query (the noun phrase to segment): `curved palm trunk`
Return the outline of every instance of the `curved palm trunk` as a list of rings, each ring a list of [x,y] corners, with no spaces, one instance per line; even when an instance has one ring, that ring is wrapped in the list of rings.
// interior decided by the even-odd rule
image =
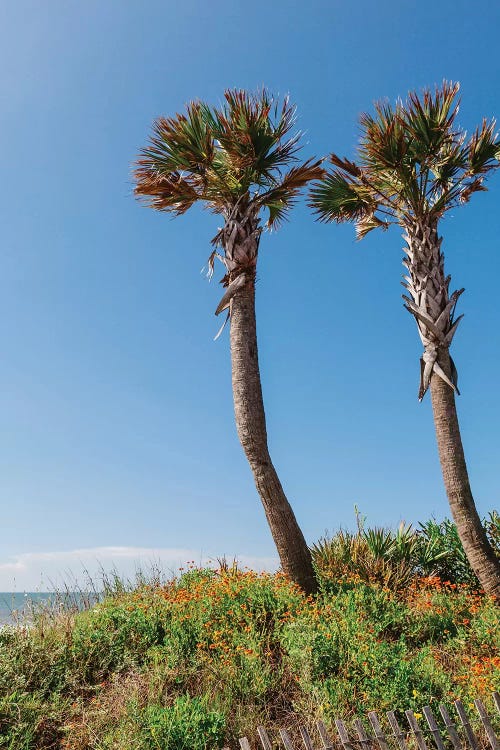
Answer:
[[[214,245],[220,244],[224,249],[223,262],[227,271],[221,283],[227,288],[216,310],[216,315],[229,308],[230,320],[230,342],[234,407],[238,436],[250,465],[284,572],[308,594],[318,590],[310,552],[283,489],[270,457],[267,440],[266,422],[262,394],[258,357],[255,309],[255,278],[261,230],[259,226],[259,206],[254,202],[240,199],[237,204],[229,208],[224,226],[213,240]],[[215,250],[211,257],[212,264]]]
[[[430,389],[438,448],[444,482],[452,514],[467,557],[484,590],[488,593],[500,597],[500,564],[488,540],[476,509],[470,486],[457,415],[454,392],[442,378],[433,373],[431,380]],[[446,350],[440,353],[440,365],[449,376],[451,372],[449,352]]]
[[[258,359],[255,310],[255,282],[253,278],[233,296],[231,303],[230,336],[234,406],[238,435],[254,476],[256,487],[262,501],[271,532],[278,551],[284,572],[308,594],[315,592],[317,588],[310,552],[283,489],[270,457],[267,441],[267,435]]]
[[[458,392],[456,369],[449,353],[449,348],[461,317],[454,319],[455,305],[463,289],[449,295],[450,276],[446,277],[444,271],[444,256],[441,251],[441,240],[437,232],[437,222],[428,225],[415,221],[407,230],[405,250],[407,257],[404,261],[409,274],[404,281],[411,297],[404,296],[406,309],[415,317],[424,352],[421,362],[421,378],[419,396],[420,401],[430,385],[432,405],[440,460],[444,482],[452,514],[466,555],[485,592],[500,596],[500,563],[490,545],[476,509],[470,486],[458,422],[454,391]]]

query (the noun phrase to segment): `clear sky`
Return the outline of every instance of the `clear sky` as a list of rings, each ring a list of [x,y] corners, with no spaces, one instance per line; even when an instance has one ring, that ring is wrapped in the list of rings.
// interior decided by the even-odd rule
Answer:
[[[253,565],[270,565],[276,553],[234,427],[227,332],[214,343],[219,286],[201,275],[218,219],[197,209],[175,220],[136,204],[129,169],[156,116],[173,114],[195,97],[219,104],[225,87],[255,88],[262,85],[297,102],[305,158],[335,151],[352,156],[358,136],[357,117],[377,100],[450,79],[462,82],[461,124],[470,130],[485,116],[500,115],[499,3],[463,0],[373,1],[304,0],[203,0],[128,2],[121,0],[12,0],[0,3],[0,237],[0,491],[1,511],[0,590],[32,588],[82,565],[131,566],[137,558],[158,557],[174,567],[186,559],[236,553]],[[420,346],[414,322],[401,304],[402,241],[396,229],[355,243],[353,228],[317,225],[302,203],[282,230],[262,238],[257,303],[261,366],[272,456],[308,541],[313,542],[326,531],[353,525],[355,503],[374,525],[446,516],[447,503],[440,475],[429,398],[417,404]],[[455,286],[467,288],[458,306],[466,315],[452,346],[462,389],[459,412],[475,497],[481,514],[499,505],[500,396],[498,391],[500,310],[498,304],[500,175],[492,177],[490,189],[441,223],[448,268]]]

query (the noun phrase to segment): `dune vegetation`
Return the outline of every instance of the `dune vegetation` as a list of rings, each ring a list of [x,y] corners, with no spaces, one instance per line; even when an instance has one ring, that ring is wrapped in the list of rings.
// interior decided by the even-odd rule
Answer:
[[[283,574],[256,573],[222,561],[218,569],[201,569],[190,563],[169,581],[158,575],[129,584],[109,578],[102,599],[79,612],[67,605],[47,607],[0,632],[0,747],[12,750],[82,750],[115,748],[193,750],[233,746],[240,735],[252,736],[257,725],[294,728],[301,722],[311,726],[319,717],[330,726],[334,717],[364,716],[368,710],[413,709],[461,698],[468,707],[477,696],[490,705],[491,691],[500,689],[498,606],[494,598],[480,591],[452,523],[426,522],[417,532],[403,526],[396,531],[366,528],[361,520],[355,533],[341,532],[316,544],[312,550],[321,590],[317,596],[307,596]],[[491,544],[500,554],[500,521],[494,513],[485,523]]]

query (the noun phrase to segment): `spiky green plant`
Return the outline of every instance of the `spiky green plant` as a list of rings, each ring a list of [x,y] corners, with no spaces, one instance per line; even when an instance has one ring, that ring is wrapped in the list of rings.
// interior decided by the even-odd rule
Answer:
[[[468,202],[474,193],[485,190],[485,178],[499,166],[500,143],[495,133],[495,122],[484,121],[469,137],[456,124],[458,84],[445,82],[433,91],[426,89],[421,96],[411,91],[406,102],[398,101],[394,107],[387,103],[376,104],[374,114],[361,115],[361,139],[356,162],[331,154],[333,168],[311,191],[311,204],[321,221],[354,222],[359,240],[376,228],[386,229],[391,224],[397,224],[405,230],[404,285],[409,293],[404,296],[404,306],[414,316],[423,346],[419,395],[421,401],[430,386],[438,446],[444,481],[452,513],[463,545],[471,565],[485,590],[492,594],[500,595],[500,566],[479,519],[470,487],[456,411],[457,373],[449,349],[462,316],[455,318],[455,308],[463,289],[449,293],[450,277],[445,274],[438,224],[446,212]]]
[[[211,107],[202,102],[191,102],[183,115],[155,120],[149,145],[142,151],[135,173],[136,185],[135,193],[154,209],[180,215],[199,202],[222,218],[222,226],[211,241],[214,247],[209,259],[209,270],[213,274],[215,260],[219,259],[226,270],[221,282],[226,289],[216,309],[216,314],[229,310],[233,392],[236,422],[241,443],[248,459],[285,572],[309,593],[317,589],[309,551],[269,455],[257,350],[255,311],[255,280],[260,240],[263,229],[276,229],[287,216],[299,192],[310,180],[320,178],[322,170],[318,161],[298,161],[300,133],[294,133],[295,110],[286,98],[281,106],[264,90],[254,94],[239,90],[228,90],[223,106]],[[267,221],[261,223],[263,212]]]

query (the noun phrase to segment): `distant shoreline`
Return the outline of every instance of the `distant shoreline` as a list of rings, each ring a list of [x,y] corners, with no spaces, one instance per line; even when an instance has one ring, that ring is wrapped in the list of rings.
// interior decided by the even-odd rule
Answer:
[[[85,604],[91,598],[97,599],[95,592],[78,592],[38,591],[36,592],[0,592],[0,628],[13,625],[26,624],[31,613],[39,607],[50,606],[71,606],[75,608]]]

